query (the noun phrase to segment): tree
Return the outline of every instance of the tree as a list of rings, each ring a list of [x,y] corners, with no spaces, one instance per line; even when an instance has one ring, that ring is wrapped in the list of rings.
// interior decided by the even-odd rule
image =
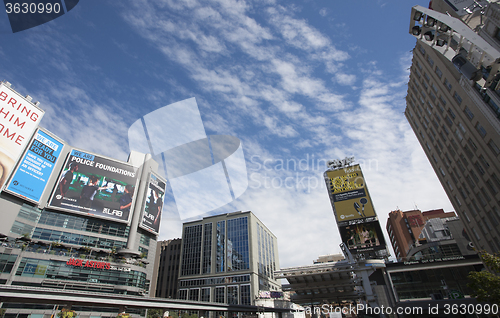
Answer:
[[[147,318],[162,318],[163,316],[163,310],[161,309],[148,309],[147,314]]]
[[[72,318],[77,316],[76,312],[74,310],[63,308],[58,314],[57,312],[57,317],[60,318]]]
[[[468,278],[470,282],[467,286],[472,289],[472,296],[476,297],[478,301],[493,304],[500,304],[500,253],[492,254],[482,251],[479,254],[483,262],[490,271],[470,272]]]

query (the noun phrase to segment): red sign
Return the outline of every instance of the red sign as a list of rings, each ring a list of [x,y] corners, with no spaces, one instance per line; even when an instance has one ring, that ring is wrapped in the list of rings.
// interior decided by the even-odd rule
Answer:
[[[77,259],[72,258],[68,260],[66,264],[68,265],[80,267],[86,267],[98,269],[105,269],[109,270],[111,268],[111,264],[108,262],[103,262],[87,260]]]

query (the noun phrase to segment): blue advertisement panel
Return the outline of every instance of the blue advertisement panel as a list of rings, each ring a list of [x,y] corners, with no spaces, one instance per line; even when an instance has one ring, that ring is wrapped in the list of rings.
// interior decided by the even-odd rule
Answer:
[[[48,180],[52,172],[57,159],[59,156],[63,147],[62,143],[40,130],[36,134],[16,171],[7,188],[8,191],[33,201],[39,202]]]

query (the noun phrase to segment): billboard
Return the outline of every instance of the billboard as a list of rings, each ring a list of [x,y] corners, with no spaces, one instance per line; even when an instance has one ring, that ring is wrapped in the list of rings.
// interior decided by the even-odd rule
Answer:
[[[11,180],[6,189],[10,192],[24,198],[38,203],[42,195],[63,147],[63,143],[57,140],[41,130],[38,130],[31,142]]]
[[[366,185],[361,169],[358,164],[353,166],[345,167],[337,170],[325,172],[325,177],[332,205],[338,222],[348,221],[356,219],[376,216]]]
[[[43,115],[43,111],[30,102],[12,89],[3,83],[0,83],[0,189],[5,183],[7,178],[14,167],[15,163],[24,151],[27,145],[39,123]]]
[[[73,148],[64,165],[54,189],[52,196],[49,202],[49,207],[89,215],[96,217],[111,219],[121,222],[129,222],[137,181],[136,168],[128,164],[78,150]]]
[[[344,225],[339,225],[339,230],[342,240],[347,246],[347,247],[352,254],[357,254],[362,252],[366,252],[384,249],[386,248],[385,240],[381,228],[379,221],[375,218],[351,221]]]
[[[140,227],[149,231],[157,235],[159,233],[159,229],[161,220],[161,216],[163,205],[166,186],[166,181],[164,181],[154,174],[150,174],[148,190],[147,189],[146,199],[143,206],[144,206],[143,212],[140,224]]]

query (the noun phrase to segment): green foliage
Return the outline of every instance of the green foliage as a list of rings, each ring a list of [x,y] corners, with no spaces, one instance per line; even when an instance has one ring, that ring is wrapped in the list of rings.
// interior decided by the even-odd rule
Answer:
[[[76,312],[73,310],[68,309],[64,308],[59,312],[57,313],[57,317],[60,318],[72,318],[77,316]]]
[[[147,318],[162,318],[163,316],[163,310],[161,309],[148,309],[147,314]]]
[[[476,297],[478,301],[493,304],[500,304],[500,253],[492,255],[483,251],[479,253],[479,254],[483,262],[490,271],[473,272],[469,273],[468,278],[470,282],[467,286],[472,289],[472,296]]]

